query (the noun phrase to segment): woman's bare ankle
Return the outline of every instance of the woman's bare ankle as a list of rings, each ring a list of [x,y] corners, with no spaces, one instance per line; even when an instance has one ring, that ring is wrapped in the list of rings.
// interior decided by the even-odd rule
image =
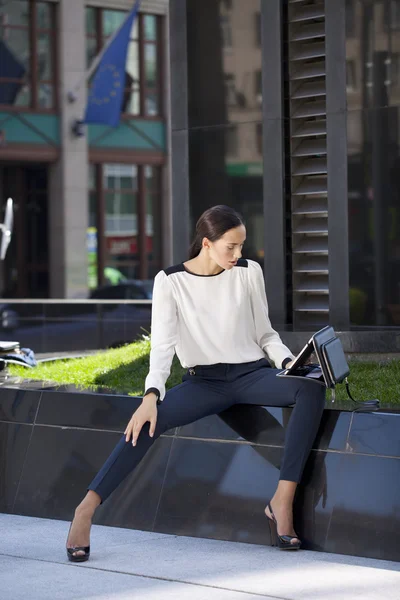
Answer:
[[[75,517],[86,518],[92,518],[97,508],[101,502],[100,496],[95,492],[89,491],[85,497],[80,504],[76,507],[75,512]]]

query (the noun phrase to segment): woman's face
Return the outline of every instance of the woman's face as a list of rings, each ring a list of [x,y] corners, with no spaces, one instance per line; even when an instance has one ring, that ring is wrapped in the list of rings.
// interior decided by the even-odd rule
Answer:
[[[228,270],[233,268],[240,257],[241,259],[243,246],[246,238],[246,230],[244,225],[229,230],[218,240],[214,242],[210,241],[205,237],[202,244],[207,248],[209,257],[213,260],[222,268]]]

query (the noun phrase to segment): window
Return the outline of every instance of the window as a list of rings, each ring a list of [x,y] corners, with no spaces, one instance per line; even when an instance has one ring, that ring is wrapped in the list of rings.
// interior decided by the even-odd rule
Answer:
[[[386,30],[395,30],[400,29],[400,0],[387,0],[384,4],[384,25]]]
[[[53,3],[36,0],[13,0],[9,2],[0,4],[0,104],[38,110],[53,110],[56,105],[55,89],[56,48],[55,39],[55,7]]]
[[[256,123],[256,146],[258,154],[262,155],[263,153],[263,127],[262,123]]]
[[[222,40],[222,44],[223,48],[232,48],[232,31],[231,20],[228,15],[220,15],[220,23]]]
[[[237,97],[236,90],[235,75],[233,74],[225,73],[224,76],[225,89],[226,101],[227,106],[237,106]]]
[[[356,87],[356,65],[354,60],[347,60],[346,63],[346,88],[348,92],[355,91]]]
[[[351,38],[349,37],[354,37],[355,33],[355,0],[346,0],[345,8],[346,30],[346,37]]]
[[[123,164],[101,164],[90,166],[89,185],[89,214],[90,236],[96,238],[96,243],[91,246],[97,250],[89,256],[90,270],[89,279],[91,288],[111,282],[118,283],[125,279],[148,279],[154,277],[161,267],[161,200],[160,171],[158,167]],[[96,273],[102,274],[99,278]]]
[[[226,154],[229,156],[237,156],[238,152],[238,127],[235,125],[231,125],[226,128]]]
[[[262,30],[261,13],[257,12],[256,14],[255,12],[255,42],[257,47],[261,47],[262,43]]]
[[[161,44],[161,17],[154,15],[140,13],[133,25],[127,55],[125,89],[122,107],[122,112],[131,115],[153,117],[159,116],[161,112],[161,62],[160,58]],[[127,15],[125,11],[101,9],[90,7],[86,7],[86,49],[87,67],[89,67],[93,60],[103,47],[121,26]]]
[[[400,53],[392,53],[391,56],[389,64],[388,63],[389,69],[389,77],[390,85],[394,87],[398,87],[400,83]]]
[[[255,71],[255,90],[256,104],[259,106],[263,105],[262,104],[262,72],[262,70]]]

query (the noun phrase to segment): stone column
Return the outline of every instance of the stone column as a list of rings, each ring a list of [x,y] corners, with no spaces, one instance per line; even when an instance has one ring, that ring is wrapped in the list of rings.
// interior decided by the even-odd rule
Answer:
[[[82,137],[76,137],[72,132],[72,126],[75,120],[82,118],[85,110],[87,91],[84,83],[78,91],[76,102],[70,103],[66,96],[82,78],[86,70],[85,27],[85,0],[61,0],[59,4],[58,24],[59,72],[59,95],[61,138],[61,149],[60,160],[50,168],[49,205],[50,288],[51,297],[65,298],[82,297],[87,296],[87,265],[86,232],[88,224],[88,158],[87,133]]]

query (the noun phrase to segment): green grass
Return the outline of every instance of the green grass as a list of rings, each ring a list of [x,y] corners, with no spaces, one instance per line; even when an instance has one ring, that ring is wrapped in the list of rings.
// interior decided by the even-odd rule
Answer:
[[[10,374],[14,376],[38,380],[46,380],[63,384],[73,384],[79,388],[85,389],[95,389],[101,385],[119,392],[139,396],[143,394],[144,381],[148,372],[149,364],[150,340],[145,338],[139,341],[121,348],[105,351],[84,358],[44,363],[33,369],[28,369],[14,365],[9,365]],[[400,360],[389,360],[378,362],[366,362],[354,359],[350,361],[351,374],[349,378],[352,395],[358,400],[363,400],[376,398],[380,399],[382,407],[400,406]],[[180,383],[184,371],[175,356],[166,388],[169,389]],[[337,388],[337,397],[336,408],[352,407],[352,403],[347,401],[346,389],[340,384]],[[327,404],[330,405],[330,392],[327,392]]]

